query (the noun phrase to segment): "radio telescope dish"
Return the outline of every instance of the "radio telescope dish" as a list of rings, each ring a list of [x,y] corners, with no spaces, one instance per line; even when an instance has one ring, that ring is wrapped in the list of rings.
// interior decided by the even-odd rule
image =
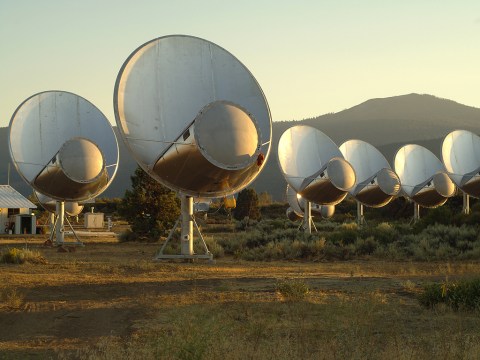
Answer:
[[[388,162],[381,152],[369,143],[359,140],[350,140],[345,142],[339,147],[345,159],[354,167],[356,177],[354,186],[349,192],[354,198],[362,204],[374,208],[381,207],[389,203],[400,191],[400,181],[398,177],[391,168]]]
[[[289,128],[281,136],[278,147],[278,156],[279,166],[288,184],[299,194],[308,201],[322,205],[335,205],[342,201],[355,183],[355,171],[348,161],[346,161],[336,144],[326,135],[313,127],[301,125]]]
[[[163,255],[163,246],[155,258],[213,258],[205,245],[205,256],[193,254],[193,197],[215,198],[230,195],[244,188],[254,180],[262,169],[269,154],[271,138],[271,115],[266,99],[258,83],[248,69],[236,58],[226,50],[207,40],[185,35],[171,35],[152,40],[140,46],[125,61],[118,74],[114,91],[114,108],[117,125],[128,149],[141,167],[157,181],[180,193],[182,204],[182,246],[181,255]]]
[[[432,152],[422,146],[410,144],[404,146],[397,151],[394,162],[395,171],[399,176],[403,193],[409,198],[419,205],[425,207],[436,207],[444,204],[448,198],[455,194],[455,186],[446,173],[444,165],[440,161]]]
[[[95,197],[105,190],[115,176],[118,163],[118,145],[112,127],[104,115],[92,104],[80,96],[65,91],[47,91],[30,96],[15,111],[9,124],[9,141],[11,158],[19,174],[37,191],[58,201],[80,201]]]
[[[287,216],[290,220],[294,221],[303,218],[306,205],[306,200],[302,196],[298,194],[288,185],[287,186],[286,195],[289,206],[287,210]],[[325,219],[330,218],[334,215],[335,210],[335,206],[331,205],[327,205],[311,204],[311,212],[315,215]]]
[[[114,92],[114,108],[118,128],[128,148],[141,167],[155,179],[168,187],[185,195],[199,197],[220,197],[232,194],[247,186],[259,173],[269,152],[271,136],[271,116],[266,99],[258,83],[248,69],[231,54],[214,43],[195,37],[180,35],[173,35],[155,39],[146,43],[135,50],[124,63],[118,75]]]
[[[478,198],[480,197],[480,137],[471,132],[463,130],[455,130],[447,135],[444,140],[442,146],[442,156],[445,167],[450,177],[456,185],[459,188],[468,195]]]
[[[57,201],[55,227],[57,243],[64,244],[64,220],[69,220],[65,216],[65,202],[75,202],[91,199],[105,190],[114,178],[118,165],[118,144],[112,128],[105,116],[92,104],[85,99],[75,94],[62,91],[46,91],[34,95],[26,99],[15,111],[9,124],[9,145],[11,157],[18,172],[28,184],[38,192]],[[81,244],[77,237],[77,244]]]
[[[40,193],[36,191],[34,191],[35,196],[42,207],[47,211],[54,213],[56,212],[57,201],[54,199]],[[80,204],[77,202],[65,202],[64,209],[65,213],[69,216],[76,216],[80,214],[84,209],[84,205]]]

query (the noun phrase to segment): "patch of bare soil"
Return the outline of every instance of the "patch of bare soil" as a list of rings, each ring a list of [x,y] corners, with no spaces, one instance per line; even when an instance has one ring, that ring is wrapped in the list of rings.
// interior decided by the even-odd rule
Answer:
[[[375,261],[362,261],[322,263],[282,262],[260,263],[241,262],[233,259],[219,259],[213,264],[201,261],[194,263],[168,262],[154,262],[152,258],[160,244],[132,243],[119,243],[112,240],[92,239],[85,241],[85,247],[78,247],[75,252],[60,253],[54,248],[42,247],[44,239],[35,238],[27,241],[29,248],[39,251],[47,260],[47,264],[0,265],[0,359],[34,359],[55,358],[61,351],[74,351],[97,343],[102,338],[109,336],[128,337],[165,306],[175,307],[193,302],[209,304],[238,301],[246,294],[260,301],[278,301],[275,292],[276,283],[282,279],[300,279],[310,287],[313,301],[321,301],[326,297],[332,296],[349,298],[375,292],[400,303],[414,306],[420,283],[437,279],[479,275],[480,264],[476,263],[394,263]],[[0,249],[25,246],[24,239],[6,243],[1,238]]]

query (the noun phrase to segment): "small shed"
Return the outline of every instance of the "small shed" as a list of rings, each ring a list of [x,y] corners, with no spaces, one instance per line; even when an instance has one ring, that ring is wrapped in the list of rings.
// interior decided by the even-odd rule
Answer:
[[[27,233],[34,234],[36,231],[36,220],[35,216],[31,214],[31,210],[38,207],[14,189],[9,185],[0,185],[0,231],[7,233],[11,232],[16,234]]]

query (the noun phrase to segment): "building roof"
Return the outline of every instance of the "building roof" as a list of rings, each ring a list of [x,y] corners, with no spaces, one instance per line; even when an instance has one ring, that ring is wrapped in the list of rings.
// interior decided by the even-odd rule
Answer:
[[[37,206],[30,201],[14,189],[9,185],[0,185],[0,208],[37,208]]]

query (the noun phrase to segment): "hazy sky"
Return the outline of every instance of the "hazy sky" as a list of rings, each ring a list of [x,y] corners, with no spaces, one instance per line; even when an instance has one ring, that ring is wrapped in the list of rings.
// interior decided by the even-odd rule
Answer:
[[[410,93],[426,93],[453,100],[471,106],[480,107],[480,0],[438,1],[415,0],[391,1],[254,0],[188,0],[0,0],[0,127],[8,126],[11,116],[19,104],[30,95],[47,90],[63,90],[76,93],[91,101],[114,123],[112,94],[117,73],[128,55],[140,45],[154,38],[171,34],[186,34],[201,37],[218,44],[232,53],[250,69],[266,94],[274,120],[302,119],[349,108],[371,98],[392,96]]]

